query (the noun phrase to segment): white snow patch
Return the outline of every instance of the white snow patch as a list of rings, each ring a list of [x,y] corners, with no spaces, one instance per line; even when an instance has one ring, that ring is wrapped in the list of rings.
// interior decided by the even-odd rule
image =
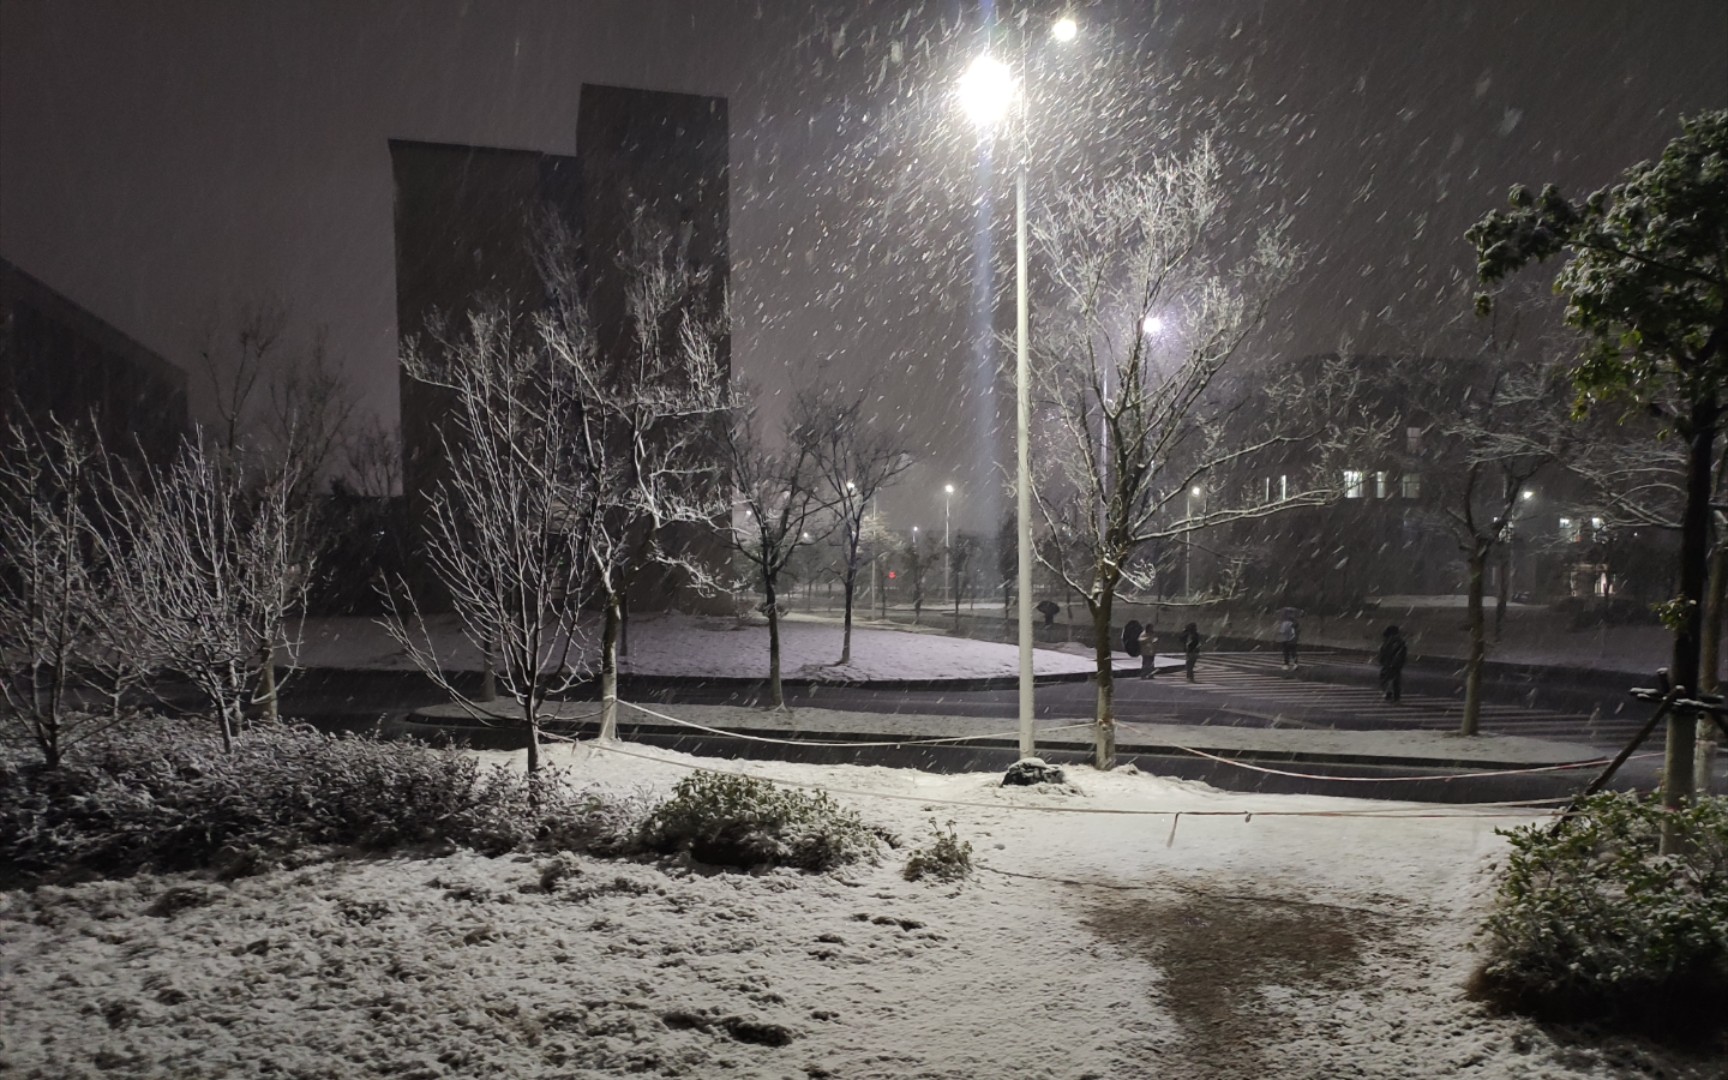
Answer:
[[[455,856],[345,861],[199,887],[198,902],[166,917],[147,913],[157,896],[187,879],[154,877],[5,894],[0,900],[0,1012],[6,1019],[0,1069],[24,1076],[232,1076],[593,1077],[614,1075],[776,1077],[1357,1077],[1602,1078],[1650,1071],[1644,1051],[1560,1046],[1535,1024],[1491,1016],[1462,997],[1471,929],[1482,914],[1486,862],[1503,849],[1493,828],[1528,819],[1524,814],[1323,798],[1236,794],[1135,773],[1073,770],[1076,791],[1001,788],[993,775],[945,776],[898,769],[699,759],[663,750],[587,743],[551,751],[583,783],[618,792],[663,791],[694,767],[718,767],[826,790],[912,845],[928,840],[931,821],[948,822],[973,846],[978,876],[956,887],[903,881],[904,850],[835,875],[713,873],[685,864],[579,859],[580,871],[542,892],[537,858]],[[1707,1064],[1660,1059],[1668,1077],[1705,1077]]]

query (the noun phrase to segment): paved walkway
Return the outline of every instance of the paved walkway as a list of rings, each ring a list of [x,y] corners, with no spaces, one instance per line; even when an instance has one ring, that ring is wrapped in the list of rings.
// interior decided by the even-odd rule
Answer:
[[[1124,753],[1208,753],[1292,761],[1395,762],[1438,768],[1546,766],[1599,759],[1624,742],[1636,717],[1580,728],[1580,718],[1501,705],[1490,706],[1491,727],[1516,718],[1518,735],[1496,734],[1464,739],[1448,733],[1457,726],[1457,702],[1413,693],[1395,712],[1377,698],[1371,669],[1347,656],[1333,656],[1327,663],[1347,670],[1353,662],[1363,669],[1345,685],[1310,683],[1285,677],[1268,653],[1252,652],[1229,656],[1209,651],[1193,693],[1204,695],[1250,684],[1274,703],[1273,712],[1241,726],[1122,725],[1117,740]],[[718,706],[680,706],[663,710],[669,720],[638,715],[633,724],[667,733],[679,729],[681,720],[753,740],[824,738],[853,744],[874,741],[905,745],[933,739],[964,739],[989,745],[1015,745],[1017,735],[1002,720],[960,716],[887,714],[800,709],[791,714]],[[350,671],[403,672],[400,653],[382,641],[369,620],[322,620],[312,629],[321,644],[308,649],[309,666],[322,668],[321,660]],[[959,640],[926,625],[919,682],[941,682],[941,664],[934,659],[949,649],[964,649],[969,663],[981,648],[999,650],[1006,659],[989,681],[1012,684],[1012,646]],[[1055,722],[1040,725],[1039,744],[1082,749],[1092,741],[1089,725]],[[415,712],[422,721],[461,723],[463,712],[456,706],[435,706]],[[741,679],[763,675],[753,658],[736,663],[714,658]],[[801,623],[815,630],[828,619],[808,614],[791,622],[790,633]],[[1158,660],[1162,672],[1180,670],[1180,657],[1164,654]],[[1139,662],[1117,653],[1118,672],[1136,671]],[[880,677],[851,671],[848,680],[874,686]],[[981,681],[978,667],[959,677],[974,686]],[[677,680],[676,666],[654,675],[657,680]],[[593,713],[594,704],[573,702],[569,711]],[[1089,656],[1089,649],[1071,644],[1062,651]],[[700,634],[701,639],[728,640],[738,635]],[[713,671],[691,672],[691,677],[713,679]],[[683,646],[670,652],[676,658],[690,658]],[[887,634],[883,637],[907,640],[911,635]],[[1059,676],[1085,678],[1083,670]],[[648,622],[638,632],[648,642]]]
[[[1309,681],[1304,670],[1285,671],[1277,657],[1264,653],[1226,653],[1208,657],[1193,688],[1200,695],[1242,692],[1265,704],[1264,718],[1287,726],[1347,729],[1388,729],[1454,732],[1460,727],[1464,710],[1461,696],[1421,692],[1407,682],[1400,704],[1387,703],[1378,687],[1378,668],[1369,662],[1335,658],[1325,660],[1324,682]],[[1495,734],[1586,743],[1612,753],[1624,745],[1642,725],[1648,710],[1628,700],[1625,708],[1612,715],[1542,707],[1502,699],[1483,701],[1480,718],[1481,730]]]
[[[1462,738],[1445,731],[1416,725],[1395,729],[1323,729],[1299,725],[1250,726],[1125,723],[1118,724],[1118,748],[1124,756],[1211,753],[1236,759],[1368,765],[1396,762],[1419,768],[1490,769],[1548,766],[1602,759],[1603,749],[1574,741],[1500,735]],[[730,739],[769,744],[785,741],[843,744],[861,749],[871,744],[902,749],[924,744],[963,743],[984,747],[1017,746],[1018,732],[1014,721],[991,717],[843,711],[803,707],[778,711],[743,706],[627,703],[620,707],[619,721],[625,735]],[[1034,727],[1038,747],[1081,753],[1092,746],[1092,725],[1086,721],[1041,718]],[[598,704],[588,701],[557,704],[551,724],[590,737],[598,726]],[[488,724],[465,705],[445,704],[416,709],[413,722],[464,727]],[[495,703],[489,710],[498,724],[509,726],[520,716],[506,703]]]

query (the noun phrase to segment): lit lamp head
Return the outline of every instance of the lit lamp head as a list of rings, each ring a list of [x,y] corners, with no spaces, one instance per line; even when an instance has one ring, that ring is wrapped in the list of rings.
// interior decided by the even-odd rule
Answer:
[[[978,128],[989,130],[998,125],[1006,116],[1013,103],[1017,88],[1012,74],[1007,66],[989,54],[982,54],[974,60],[959,80],[958,89],[961,106]]]

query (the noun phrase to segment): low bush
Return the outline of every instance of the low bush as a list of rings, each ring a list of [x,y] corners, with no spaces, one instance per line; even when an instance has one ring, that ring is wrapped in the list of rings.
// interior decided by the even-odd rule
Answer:
[[[1604,794],[1587,801],[1557,837],[1544,825],[1504,831],[1511,845],[1498,890],[1497,907],[1481,929],[1486,959],[1472,983],[1476,995],[1515,1010],[1551,1020],[1598,1019],[1636,1028],[1701,1035],[1726,1023],[1723,1014],[1706,1003],[1728,1001],[1728,800],[1707,798],[1670,817],[1655,803],[1627,794]],[[1684,855],[1657,855],[1663,820],[1671,820],[1684,842]]]
[[[950,821],[945,832],[932,818],[933,837],[929,844],[912,849],[902,873],[907,881],[917,881],[927,877],[946,882],[964,879],[972,873],[972,847],[969,841],[961,841]]]
[[[759,778],[699,771],[681,781],[668,799],[648,815],[638,834],[644,848],[663,853],[687,852],[701,863],[747,869],[781,865],[817,871],[875,856],[877,837],[857,815],[822,793],[811,794],[780,788]]]
[[[502,766],[487,768],[463,752],[350,735],[331,736],[303,726],[257,722],[227,755],[208,725],[162,720],[93,740],[59,769],[13,763],[0,764],[0,859],[27,877],[114,876],[141,870],[177,870],[216,866],[234,874],[265,867],[303,847],[331,845],[376,851],[412,845],[453,844],[495,854],[513,850],[604,850],[624,846],[639,817],[630,807],[579,792],[553,772],[534,779]]]

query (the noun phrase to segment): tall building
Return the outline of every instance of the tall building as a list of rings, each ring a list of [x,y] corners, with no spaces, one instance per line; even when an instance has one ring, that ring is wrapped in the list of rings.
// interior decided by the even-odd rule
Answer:
[[[622,276],[615,272],[620,256],[629,251],[632,220],[641,212],[674,229],[691,265],[708,271],[706,304],[717,310],[725,295],[729,276],[728,116],[726,99],[586,84],[581,87],[574,157],[526,150],[392,140],[398,332],[402,342],[425,333],[431,319],[460,319],[483,304],[495,303],[524,318],[547,302],[534,255],[536,229],[547,214],[557,215],[574,241],[583,289],[602,356],[621,355],[630,340]],[[444,393],[403,375],[399,375],[404,485],[411,520],[424,521],[428,497],[440,479],[444,454],[440,425],[449,408]],[[661,581],[644,590],[646,606],[659,606],[672,586]]]
[[[90,424],[111,454],[160,462],[171,457],[189,430],[186,374],[97,316],[10,263],[0,259],[0,420],[8,420],[16,409],[38,424],[52,418],[71,424]]]

